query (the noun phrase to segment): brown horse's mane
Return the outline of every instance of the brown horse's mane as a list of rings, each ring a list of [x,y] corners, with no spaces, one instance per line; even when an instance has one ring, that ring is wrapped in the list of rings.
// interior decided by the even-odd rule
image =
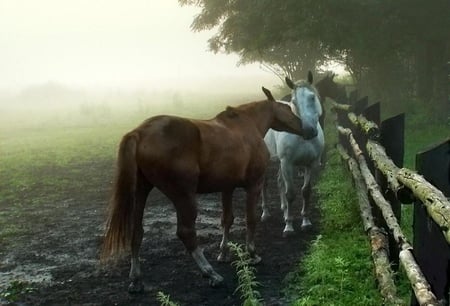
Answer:
[[[268,100],[263,100],[259,101],[256,101],[248,103],[233,107],[231,106],[227,106],[225,110],[217,114],[215,118],[218,119],[222,119],[222,120],[238,118],[240,113],[241,114],[245,114],[246,113],[248,109],[253,109],[255,105],[259,103],[265,102]]]

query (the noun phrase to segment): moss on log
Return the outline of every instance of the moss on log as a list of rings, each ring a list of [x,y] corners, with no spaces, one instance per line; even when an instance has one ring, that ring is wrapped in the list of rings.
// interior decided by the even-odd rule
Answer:
[[[366,135],[367,135],[368,139],[377,140],[380,138],[380,133],[379,128],[377,124],[367,119],[362,115],[357,115],[351,112],[347,114],[350,121],[353,125],[357,127]]]
[[[397,178],[397,174],[399,169],[394,163],[387,155],[383,146],[377,142],[369,139],[366,145],[366,149],[371,159],[374,163],[376,167],[385,177],[390,189],[393,191],[397,199],[403,203],[412,203],[414,199],[411,190],[407,188],[402,184],[400,184]]]
[[[429,306],[434,305],[438,306],[441,305],[438,301],[436,297],[432,292],[429,284],[416,262],[411,251],[406,249],[401,251],[399,255],[400,261],[405,270],[407,276],[410,281],[417,300],[421,306]]]
[[[348,104],[343,104],[337,103],[334,101],[332,101],[331,104],[331,109],[336,111],[337,110],[344,111],[348,112],[353,111],[354,107],[352,105]]]
[[[410,248],[410,245],[407,240],[400,227],[390,204],[384,197],[375,179],[367,165],[367,163],[364,156],[352,134],[351,130],[346,128],[338,127],[339,132],[347,135],[355,157],[358,163],[367,188],[374,201],[379,208],[390,230],[400,249],[406,248]]]
[[[397,173],[397,179],[411,190],[416,197],[424,204],[427,210],[428,214],[441,229],[447,242],[450,243],[450,202],[441,191],[425,180],[422,176],[411,170],[406,168],[402,168]]]

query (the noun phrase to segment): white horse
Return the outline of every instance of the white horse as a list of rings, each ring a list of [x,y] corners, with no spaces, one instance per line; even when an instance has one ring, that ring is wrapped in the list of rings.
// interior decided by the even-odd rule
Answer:
[[[271,129],[266,134],[264,140],[271,155],[271,159],[278,159],[280,162],[280,170],[278,174],[278,185],[281,202],[281,208],[284,212],[285,226],[282,236],[286,236],[294,232],[293,223],[292,205],[296,197],[296,193],[294,183],[294,178],[300,168],[303,172],[303,185],[301,189],[302,211],[301,209],[302,223],[302,229],[312,225],[308,217],[308,212],[311,187],[311,173],[313,167],[320,165],[320,159],[325,145],[323,131],[318,119],[322,113],[322,109],[317,90],[313,85],[313,76],[309,70],[307,81],[300,81],[295,83],[286,77],[286,83],[292,90],[291,101],[283,103],[289,103],[294,113],[301,119],[304,130],[309,130],[312,134],[317,136],[309,140],[297,135],[285,132],[279,132]],[[267,184],[264,185],[262,196],[262,204],[263,212],[261,218],[262,222],[270,216],[266,202],[266,190]]]

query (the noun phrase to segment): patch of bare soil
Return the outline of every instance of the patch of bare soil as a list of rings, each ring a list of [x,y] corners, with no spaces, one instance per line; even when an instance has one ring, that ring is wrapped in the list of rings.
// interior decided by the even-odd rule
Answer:
[[[33,291],[21,294],[12,305],[159,305],[155,296],[159,290],[170,295],[171,299],[182,305],[241,305],[240,293],[235,291],[237,287],[237,278],[233,265],[216,262],[221,237],[220,218],[221,207],[219,194],[199,195],[199,213],[197,221],[197,230],[200,243],[204,248],[206,256],[217,272],[225,278],[224,285],[219,288],[211,288],[175,234],[176,226],[175,212],[171,203],[155,189],[148,198],[145,216],[145,233],[141,251],[142,267],[146,288],[144,293],[132,295],[127,292],[129,263],[125,261],[110,269],[101,269],[98,265],[98,253],[103,231],[104,214],[109,186],[107,179],[102,183],[79,176],[79,187],[69,190],[53,190],[47,192],[58,192],[60,200],[37,206],[32,206],[20,217],[12,221],[27,229],[1,243],[8,248],[0,250],[0,288],[4,289],[14,280],[31,282]],[[269,169],[269,199],[272,215],[271,219],[257,226],[256,246],[262,261],[257,267],[257,279],[261,285],[258,289],[267,305],[287,305],[282,295],[283,279],[295,267],[317,233],[318,217],[317,210],[313,208],[311,218],[314,225],[309,231],[303,232],[299,230],[300,219],[296,219],[296,233],[292,237],[282,238],[283,225],[275,179],[278,165],[272,164]],[[235,223],[232,228],[231,240],[240,243],[245,242],[244,191],[236,190],[234,198]],[[97,173],[110,173],[109,162],[98,165]],[[299,216],[300,204],[297,198],[295,212]],[[0,298],[0,304],[7,304],[6,300]]]

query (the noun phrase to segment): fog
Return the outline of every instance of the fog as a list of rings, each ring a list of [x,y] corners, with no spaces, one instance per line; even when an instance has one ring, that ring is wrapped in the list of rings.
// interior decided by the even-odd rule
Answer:
[[[90,1],[86,0],[69,1],[53,0],[1,0],[0,5],[0,90],[17,92],[32,86],[54,83],[80,90],[113,90],[130,91],[142,89],[198,89],[207,86],[219,91],[221,87],[232,88],[246,80],[246,86],[260,86],[264,84],[268,86],[277,82],[274,76],[261,70],[257,64],[237,67],[238,55],[213,54],[207,50],[207,41],[212,32],[193,33],[190,28],[193,18],[200,11],[196,7],[179,7],[177,0],[131,0],[127,1],[107,0]]]

